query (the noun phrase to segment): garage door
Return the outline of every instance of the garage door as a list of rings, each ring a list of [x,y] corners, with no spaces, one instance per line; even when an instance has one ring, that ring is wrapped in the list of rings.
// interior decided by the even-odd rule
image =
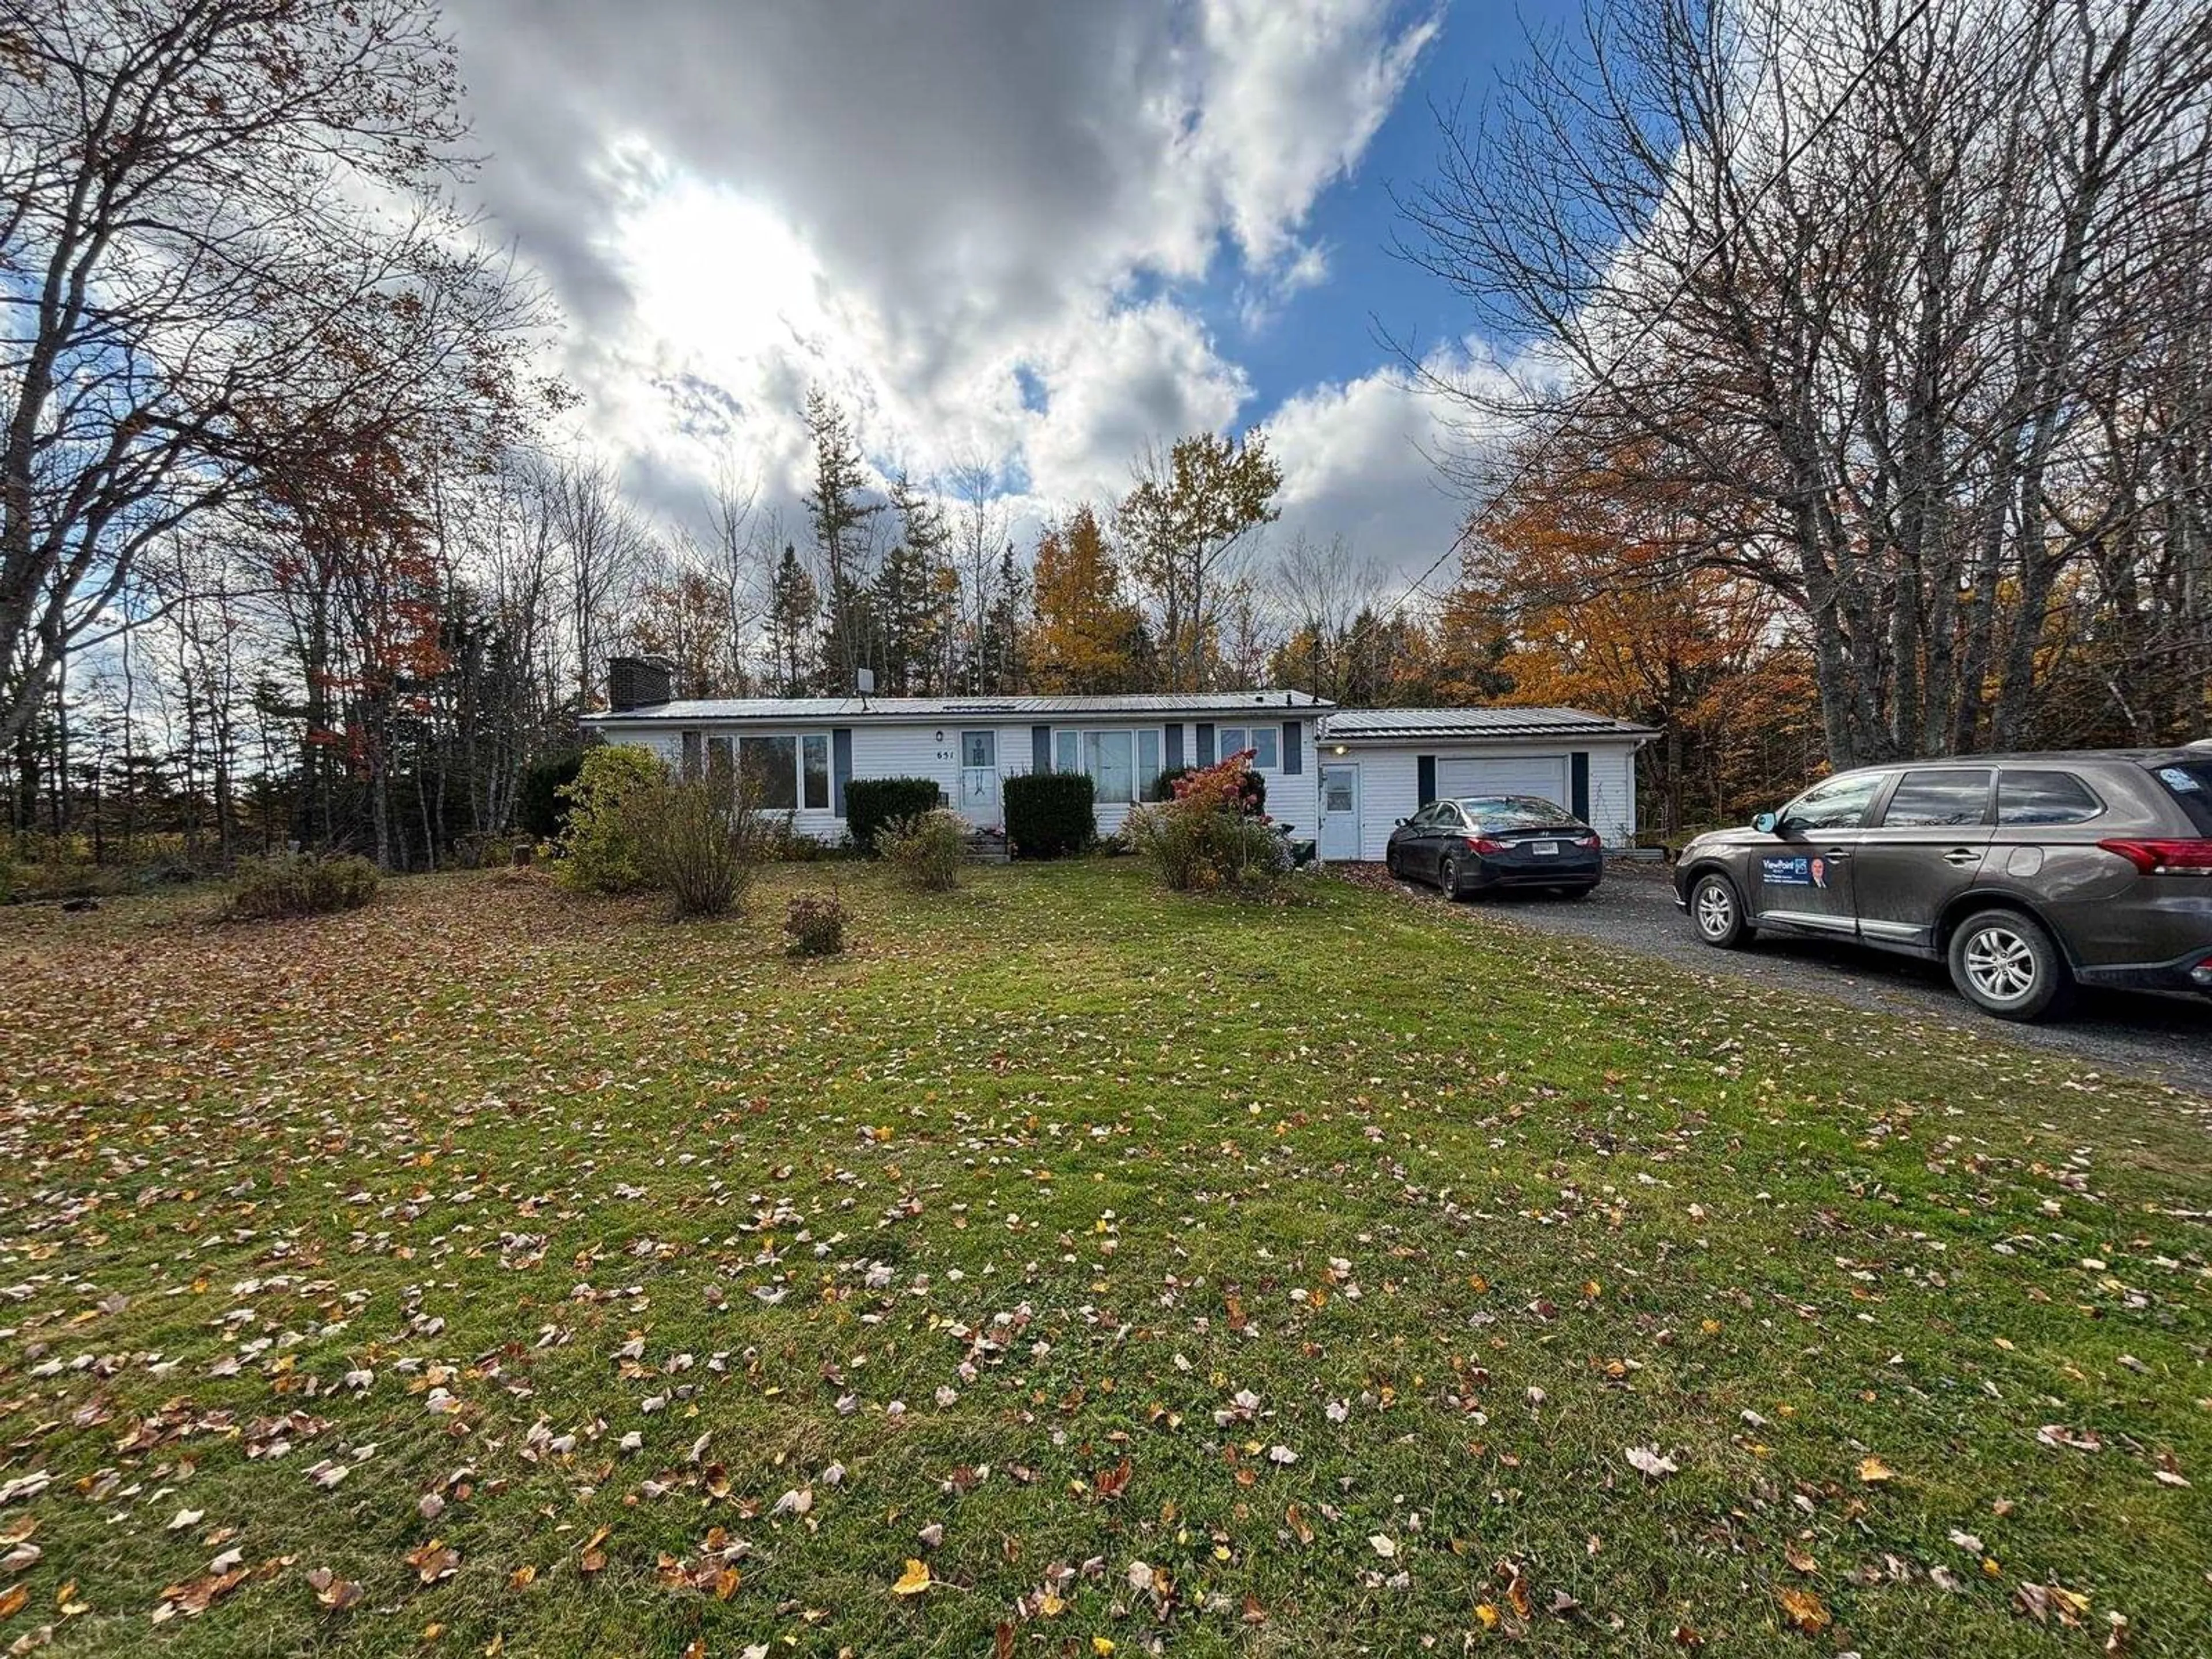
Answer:
[[[1563,755],[1532,755],[1455,759],[1438,757],[1436,769],[1437,790],[1440,798],[1506,794],[1533,795],[1570,808],[1569,760]]]

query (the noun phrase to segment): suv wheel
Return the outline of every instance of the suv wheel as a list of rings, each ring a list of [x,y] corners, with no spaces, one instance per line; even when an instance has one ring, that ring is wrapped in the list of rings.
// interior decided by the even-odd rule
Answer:
[[[1699,939],[1708,945],[1726,949],[1738,948],[1748,942],[1753,931],[1744,916],[1743,905],[1735,884],[1725,874],[1709,872],[1700,877],[1691,890],[1689,909]]]
[[[2008,1020],[2033,1021],[2058,1011],[2071,988],[2070,976],[2062,955],[2045,927],[2030,917],[2013,910],[1990,910],[1972,915],[1954,933],[1948,949],[1949,974],[1958,991],[1985,1013]]]

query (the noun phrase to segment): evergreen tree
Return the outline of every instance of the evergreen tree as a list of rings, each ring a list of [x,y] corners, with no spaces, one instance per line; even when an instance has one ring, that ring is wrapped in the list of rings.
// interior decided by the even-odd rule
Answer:
[[[809,392],[805,416],[816,455],[816,478],[806,505],[822,570],[826,608],[823,621],[823,673],[837,690],[850,692],[858,670],[878,660],[876,619],[873,611],[870,563],[872,525],[882,505],[865,499],[867,479],[858,441],[844,412],[818,388]]]
[[[891,505],[899,518],[900,537],[886,554],[873,586],[873,611],[879,647],[880,689],[885,695],[924,695],[951,689],[950,657],[957,617],[957,579],[947,556],[951,536],[938,504],[902,476],[892,483]]]
[[[1024,620],[1029,602],[1029,581],[1010,541],[1003,547],[995,588],[975,647],[976,655],[973,681],[976,690],[988,694],[1008,694],[1024,690],[1027,685],[1027,640]]]
[[[771,579],[765,627],[770,658],[769,678],[780,695],[799,696],[809,689],[815,678],[815,629],[820,599],[815,581],[799,560],[794,547],[787,543]]]

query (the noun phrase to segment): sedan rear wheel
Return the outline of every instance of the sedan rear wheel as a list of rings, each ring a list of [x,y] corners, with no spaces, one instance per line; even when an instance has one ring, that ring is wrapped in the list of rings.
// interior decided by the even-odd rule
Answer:
[[[1745,918],[1741,899],[1732,880],[1717,872],[1699,876],[1691,891],[1690,911],[1699,939],[1708,945],[1725,949],[1737,948],[1749,941],[1753,931]]]
[[[1457,854],[1445,854],[1439,863],[1438,886],[1447,900],[1456,900],[1461,896],[1460,882],[1460,861]]]
[[[1958,991],[1983,1012],[2008,1020],[2033,1021],[2057,1011],[2072,986],[2065,962],[2048,933],[2031,917],[2011,910],[1990,910],[1971,916],[1953,935],[1948,953],[1949,972]]]

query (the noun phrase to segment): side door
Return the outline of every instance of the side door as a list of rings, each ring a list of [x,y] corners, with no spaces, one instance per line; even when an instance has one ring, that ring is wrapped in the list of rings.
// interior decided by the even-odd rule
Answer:
[[[1985,766],[1907,769],[1889,793],[1874,825],[1863,832],[1854,861],[1853,890],[1861,936],[1869,942],[1923,951],[1932,948],[1936,920],[1948,902],[1978,880],[1992,838],[1990,805],[1994,772]]]
[[[1319,838],[1322,857],[1330,862],[1358,860],[1361,855],[1362,831],[1359,796],[1359,769],[1357,763],[1327,763],[1319,768],[1320,798],[1322,819]]]
[[[1752,854],[1750,908],[1757,921],[1821,933],[1856,937],[1852,860],[1858,852],[1867,817],[1879,793],[1895,774],[1875,771],[1845,774],[1814,786],[1781,811],[1772,836]]]

